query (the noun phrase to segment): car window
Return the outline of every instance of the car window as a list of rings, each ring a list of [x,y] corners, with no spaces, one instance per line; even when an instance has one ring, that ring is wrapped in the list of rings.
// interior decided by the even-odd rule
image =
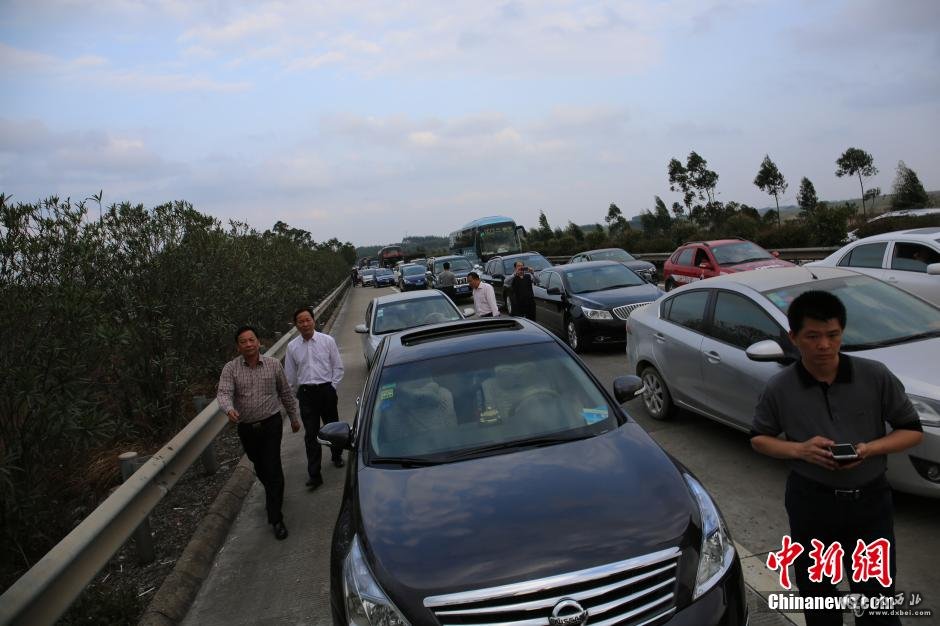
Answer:
[[[694,248],[687,248],[680,253],[676,262],[676,264],[684,266],[691,266],[693,257],[695,250]]]
[[[757,305],[746,298],[739,295],[724,291],[719,291],[716,298],[713,322],[708,334],[716,339],[744,349],[756,342],[767,339],[782,340],[783,329]]]
[[[584,257],[580,255],[575,255],[570,261],[570,263],[578,263],[583,261]]]
[[[881,268],[887,242],[879,242],[875,243],[865,244],[854,247],[846,256],[844,256],[840,261],[838,265],[848,267],[877,268]]]
[[[381,457],[427,458],[442,462],[473,456],[476,449],[481,454],[500,452],[499,445],[544,436],[577,438],[599,434],[615,428],[618,423],[617,413],[607,402],[602,392],[576,361],[555,342],[484,350],[404,363],[383,368],[364,439],[370,447],[370,463]]]
[[[368,328],[371,322],[373,304],[374,303],[370,302],[366,309],[365,318],[365,323]]]
[[[698,248],[695,252],[694,265],[697,267],[704,263],[710,263],[707,253],[704,249]]]
[[[570,287],[571,293],[576,294],[588,293],[646,284],[639,276],[621,264],[596,267],[587,267],[583,269],[575,269],[565,272]]]
[[[749,241],[736,242],[712,247],[712,252],[719,265],[730,265],[765,260],[771,260],[775,258],[768,252],[759,246]]]
[[[691,329],[700,332],[704,331],[704,323],[705,309],[709,295],[708,290],[697,290],[680,294],[671,298],[671,303],[669,307],[666,319],[674,323]]]
[[[612,249],[593,253],[593,260],[611,260],[619,262],[627,262],[636,260],[632,255],[621,249]]]
[[[903,242],[896,242],[892,256],[891,265],[892,269],[925,273],[928,265],[940,262],[940,253],[925,245],[917,243]]]
[[[864,275],[815,281],[763,292],[766,297],[784,313],[794,298],[805,291],[818,289],[830,292],[840,298],[847,310],[847,323],[843,338],[842,349],[846,351],[869,349],[902,343],[919,338],[940,335],[940,309],[882,281]]]
[[[563,290],[563,285],[560,276],[555,272],[549,272],[548,283],[545,289],[549,289],[555,287],[559,288]]]
[[[383,334],[424,325],[458,320],[462,318],[458,311],[453,307],[445,297],[427,297],[383,304],[377,307],[374,325],[372,330],[373,334]]]
[[[404,276],[420,275],[425,275],[425,270],[422,266],[418,265],[410,265],[408,266],[404,266],[401,270]]]

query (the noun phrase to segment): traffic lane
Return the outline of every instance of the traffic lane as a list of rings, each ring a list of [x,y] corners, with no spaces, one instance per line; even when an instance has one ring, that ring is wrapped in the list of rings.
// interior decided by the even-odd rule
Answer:
[[[650,418],[640,398],[624,405],[628,412],[663,448],[697,475],[716,500],[723,513],[735,540],[752,555],[780,549],[782,535],[788,533],[789,527],[783,503],[787,469],[784,461],[770,458],[752,451],[747,434],[682,409],[671,421],[658,421]],[[933,591],[940,588],[940,572],[933,561],[940,552],[940,535],[937,531],[937,521],[940,517],[940,500],[894,492],[895,510],[895,531],[898,550],[898,590],[926,592],[926,597],[935,596],[932,608],[940,609],[940,593]],[[583,354],[583,359],[607,389],[611,389],[613,379],[627,373],[624,349],[612,347]],[[915,623],[925,623],[922,618]]]

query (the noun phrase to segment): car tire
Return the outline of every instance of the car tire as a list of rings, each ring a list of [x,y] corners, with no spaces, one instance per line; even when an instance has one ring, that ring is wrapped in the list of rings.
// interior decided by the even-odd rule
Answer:
[[[513,314],[511,298],[507,292],[504,292],[503,297],[507,314],[507,315],[512,316]]]
[[[566,341],[573,351],[580,354],[584,351],[584,344],[583,337],[574,321],[568,318],[565,328],[566,332],[565,337]]]
[[[667,279],[664,285],[665,291],[671,291],[676,285],[672,278],[668,278],[670,279]]]
[[[669,391],[659,372],[653,366],[646,366],[641,373],[641,378],[644,384],[642,398],[647,411],[652,418],[658,420],[669,420],[675,413],[676,408],[672,400]]]

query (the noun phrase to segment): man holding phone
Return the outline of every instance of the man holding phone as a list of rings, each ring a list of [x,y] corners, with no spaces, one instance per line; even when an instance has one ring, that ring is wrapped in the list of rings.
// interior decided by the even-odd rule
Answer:
[[[524,317],[535,322],[535,303],[534,299],[532,269],[528,267],[520,260],[516,260],[514,264],[514,273],[504,281],[504,285],[511,290],[512,310],[512,316]]]
[[[809,576],[811,541],[816,538],[827,547],[838,541],[844,550],[844,566],[852,592],[870,596],[893,595],[893,586],[884,587],[876,580],[853,582],[851,556],[859,538],[867,544],[882,538],[890,541],[889,565],[892,582],[896,569],[891,491],[886,478],[887,454],[903,451],[919,443],[923,436],[918,414],[905,393],[902,383],[880,362],[839,353],[846,324],[846,308],[836,296],[826,291],[808,291],[795,298],[788,309],[789,335],[802,357],[770,379],[756,407],[751,434],[752,448],[765,455],[787,460],[790,468],[785,499],[792,540],[805,548],[794,564],[796,581],[802,595],[819,597],[840,595],[831,581],[811,582]],[[807,626],[842,624],[841,611],[805,611]],[[865,615],[856,619],[856,624],[900,624],[898,617]],[[886,433],[885,421],[892,426],[892,433]]]

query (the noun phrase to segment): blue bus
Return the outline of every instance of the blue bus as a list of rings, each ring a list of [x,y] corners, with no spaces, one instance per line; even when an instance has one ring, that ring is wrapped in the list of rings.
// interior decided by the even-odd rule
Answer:
[[[461,228],[451,233],[449,237],[449,247],[451,253],[465,256],[475,262],[483,262],[494,256],[523,252],[522,242],[525,237],[525,231],[524,227],[516,225],[512,218],[501,216],[491,216],[474,220]]]

